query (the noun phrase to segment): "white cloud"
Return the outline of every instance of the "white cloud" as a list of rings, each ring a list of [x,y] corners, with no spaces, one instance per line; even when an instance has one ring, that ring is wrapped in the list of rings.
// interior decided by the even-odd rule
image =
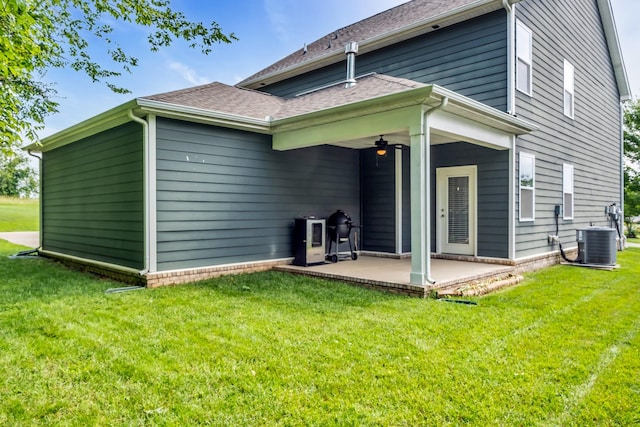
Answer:
[[[284,41],[288,41],[289,37],[287,29],[288,25],[287,10],[286,3],[279,0],[264,0],[264,7],[270,23],[275,33]]]
[[[179,62],[174,61],[169,64],[169,68],[174,71],[178,73],[184,80],[193,85],[200,85],[205,84],[210,82],[210,79],[204,76],[199,75],[197,71],[184,64]]]

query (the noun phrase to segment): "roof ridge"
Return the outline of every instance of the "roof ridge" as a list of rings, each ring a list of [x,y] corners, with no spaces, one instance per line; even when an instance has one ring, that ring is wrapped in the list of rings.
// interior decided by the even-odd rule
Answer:
[[[305,45],[307,50],[299,49],[293,52],[241,81],[238,85],[246,86],[258,84],[262,80],[276,76],[293,69],[327,58],[336,56],[343,48],[345,44],[354,41],[362,43],[386,34],[391,34],[419,23],[426,25],[437,17],[442,17],[461,8],[472,7],[477,3],[482,3],[482,0],[411,0],[350,24],[339,29],[334,30],[312,42]],[[428,32],[438,29],[429,27]]]

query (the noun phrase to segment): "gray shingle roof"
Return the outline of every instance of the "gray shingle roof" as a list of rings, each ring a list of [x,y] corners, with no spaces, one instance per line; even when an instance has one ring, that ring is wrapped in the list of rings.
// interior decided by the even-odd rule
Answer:
[[[425,84],[406,79],[398,78],[385,75],[375,74],[358,79],[356,86],[346,88],[344,83],[337,84],[326,88],[287,100],[275,118],[283,118],[295,116],[362,101],[426,86]]]
[[[478,2],[478,0],[413,0],[335,31],[306,46],[306,53],[301,49],[297,51],[242,81],[237,85],[242,86],[262,77],[279,72],[332,53],[343,52],[346,44],[352,41],[362,42],[387,33],[393,33],[399,30],[422,22],[426,22],[445,14]]]
[[[355,86],[348,88],[342,83],[327,87],[290,99],[286,99],[256,91],[236,87],[217,82],[191,88],[144,97],[142,99],[154,100],[172,105],[177,105],[201,109],[224,114],[261,119],[270,116],[276,119],[291,117],[388,95],[426,86],[421,83],[410,80],[383,75],[374,74],[360,78]]]
[[[219,82],[214,82],[209,84],[148,96],[142,98],[166,103],[191,107],[244,117],[263,119],[267,116],[274,116],[284,103],[284,99],[262,92],[230,86]]]

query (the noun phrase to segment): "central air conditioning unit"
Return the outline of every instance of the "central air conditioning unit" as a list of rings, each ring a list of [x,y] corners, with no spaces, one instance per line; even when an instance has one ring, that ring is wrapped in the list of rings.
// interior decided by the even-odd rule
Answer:
[[[611,228],[599,227],[590,227],[585,229],[577,230],[578,254],[578,261],[583,264],[602,265],[612,266],[616,264],[617,251],[616,236],[616,230]]]

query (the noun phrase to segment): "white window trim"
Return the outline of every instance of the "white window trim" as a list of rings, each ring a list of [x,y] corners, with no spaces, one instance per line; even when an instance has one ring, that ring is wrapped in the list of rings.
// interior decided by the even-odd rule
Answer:
[[[574,211],[575,202],[574,179],[574,166],[570,164],[563,164],[563,191],[562,195],[563,203],[563,220],[573,220],[575,212]],[[571,194],[571,204],[570,209],[571,215],[566,214],[567,210],[565,204],[565,194]]]
[[[531,30],[521,22],[517,20],[516,25],[516,55],[515,74],[516,72],[515,85],[517,90],[530,96],[532,96],[533,68],[533,48],[532,44],[533,38],[533,34]],[[519,69],[518,64],[520,60],[521,60],[529,66],[528,70],[529,74],[528,78],[529,86],[526,91],[519,87],[518,82],[518,78],[517,74]],[[521,30],[528,34],[529,50],[529,56],[526,58],[521,56],[521,52],[518,52],[517,46],[519,45],[518,36]]]
[[[520,152],[519,155],[518,177],[519,191],[519,222],[531,222],[535,221],[535,210],[536,205],[535,200],[535,184],[536,180],[535,175],[535,156],[528,153]],[[527,158],[531,159],[533,163],[532,174],[532,187],[522,186],[521,174],[520,172],[523,158]],[[523,217],[522,204],[522,189],[531,190],[532,192],[532,208],[531,217]]]
[[[569,62],[565,58],[563,69],[563,111],[565,116],[573,119],[575,115],[575,67]],[[567,111],[567,94],[571,95],[570,111]]]

